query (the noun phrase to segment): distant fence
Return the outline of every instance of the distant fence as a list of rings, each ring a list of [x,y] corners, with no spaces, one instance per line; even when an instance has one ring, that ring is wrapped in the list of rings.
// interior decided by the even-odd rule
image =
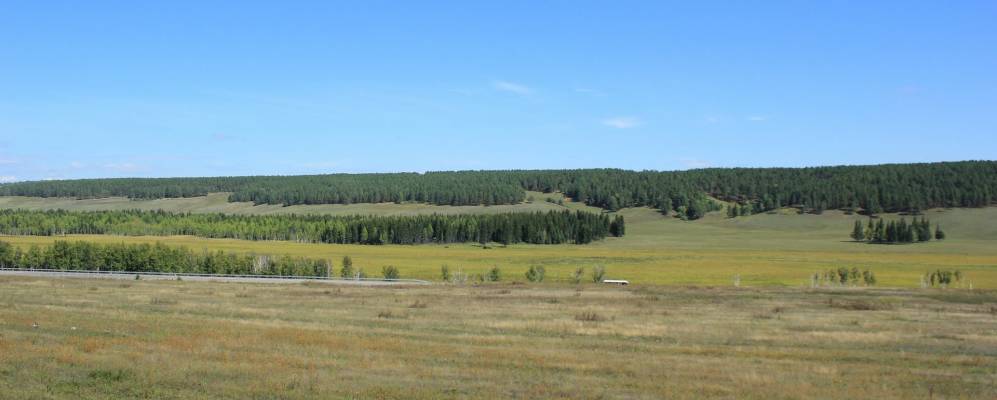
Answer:
[[[259,279],[307,280],[316,281],[333,281],[352,282],[356,281],[377,282],[423,284],[432,283],[424,280],[410,279],[359,278],[322,277],[315,276],[273,275],[253,275],[219,274],[181,273],[136,271],[115,271],[81,270],[44,269],[22,268],[0,268],[0,271],[35,272],[56,274],[105,276],[120,275],[129,276],[142,275],[181,278],[185,277],[218,278]]]

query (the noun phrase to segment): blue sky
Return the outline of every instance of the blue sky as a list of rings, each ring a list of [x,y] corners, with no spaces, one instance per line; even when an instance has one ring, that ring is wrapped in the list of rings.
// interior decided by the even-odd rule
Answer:
[[[393,2],[91,2],[38,2],[6,2],[0,11],[0,181],[119,176],[193,176],[484,169],[609,167],[670,170],[715,166],[798,166],[997,158],[997,2],[673,2],[493,2],[489,4]]]

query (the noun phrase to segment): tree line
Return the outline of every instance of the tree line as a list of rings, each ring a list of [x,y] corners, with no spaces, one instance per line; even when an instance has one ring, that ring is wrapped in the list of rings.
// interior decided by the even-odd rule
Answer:
[[[211,238],[228,238],[248,240],[274,240],[319,243],[360,244],[398,244],[487,242],[546,244],[576,243],[584,244],[610,236],[624,236],[626,223],[621,215],[611,219],[608,215],[583,212],[558,211],[480,215],[360,216],[296,215],[240,215],[175,213],[160,211],[40,211],[0,209],[0,234],[51,236],[74,234],[156,235],[190,235]]]
[[[997,161],[962,161],[956,162],[791,168],[714,168],[683,171],[634,171],[615,169],[473,171],[373,174],[348,174],[195,178],[124,178],[19,182],[0,185],[0,195],[91,198],[117,196],[146,199],[199,196],[214,192],[230,192],[229,201],[248,201],[258,204],[338,204],[392,202],[417,202],[444,205],[486,205],[519,203],[525,199],[525,191],[562,192],[573,200],[612,211],[627,207],[648,206],[685,219],[696,219],[720,207],[710,197],[738,204],[738,212],[756,213],[783,207],[796,207],[809,212],[842,209],[873,215],[885,212],[913,212],[938,207],[982,207],[997,202]]]
[[[0,240],[0,268],[119,271],[126,272],[153,272],[287,276],[328,276],[332,270],[331,264],[325,260],[300,257],[226,253],[222,251],[208,251],[196,252],[181,246],[168,246],[161,243],[149,244],[100,244],[83,241],[59,241],[44,247],[33,245],[26,251]]]
[[[923,218],[915,218],[909,225],[903,217],[898,221],[885,222],[880,218],[875,224],[871,218],[864,227],[861,221],[856,220],[852,229],[850,236],[853,240],[879,244],[926,242],[933,239],[942,240],[946,237],[945,233],[937,224],[933,233],[929,219]]]

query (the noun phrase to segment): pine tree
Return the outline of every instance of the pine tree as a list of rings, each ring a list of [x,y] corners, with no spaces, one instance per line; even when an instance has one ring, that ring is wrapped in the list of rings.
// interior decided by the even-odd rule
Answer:
[[[874,242],[879,243],[883,243],[887,238],[887,232],[886,227],[884,222],[881,218],[876,225],[876,229],[874,235]]]
[[[355,269],[354,271],[352,260],[350,256],[344,256],[342,262],[343,266],[342,267],[340,276],[343,278],[353,278],[355,274]]]
[[[941,230],[940,225],[936,225],[935,234],[935,239],[939,240],[943,240],[947,237],[946,236],[945,232]]]
[[[863,228],[863,225],[860,220],[856,220],[854,223],[853,233],[852,231],[851,238],[855,241],[861,241],[864,239],[865,235]]]

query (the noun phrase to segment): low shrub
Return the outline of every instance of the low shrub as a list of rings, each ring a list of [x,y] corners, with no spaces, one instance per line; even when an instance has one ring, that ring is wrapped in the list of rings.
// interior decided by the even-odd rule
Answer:
[[[545,267],[541,266],[530,266],[525,275],[528,281],[537,283],[542,282],[545,278]]]
[[[595,312],[591,311],[585,311],[575,316],[575,320],[586,322],[599,322],[607,320],[605,317]]]
[[[399,279],[400,275],[399,270],[394,266],[389,265],[382,267],[382,272],[384,279],[388,279],[392,280]]]

